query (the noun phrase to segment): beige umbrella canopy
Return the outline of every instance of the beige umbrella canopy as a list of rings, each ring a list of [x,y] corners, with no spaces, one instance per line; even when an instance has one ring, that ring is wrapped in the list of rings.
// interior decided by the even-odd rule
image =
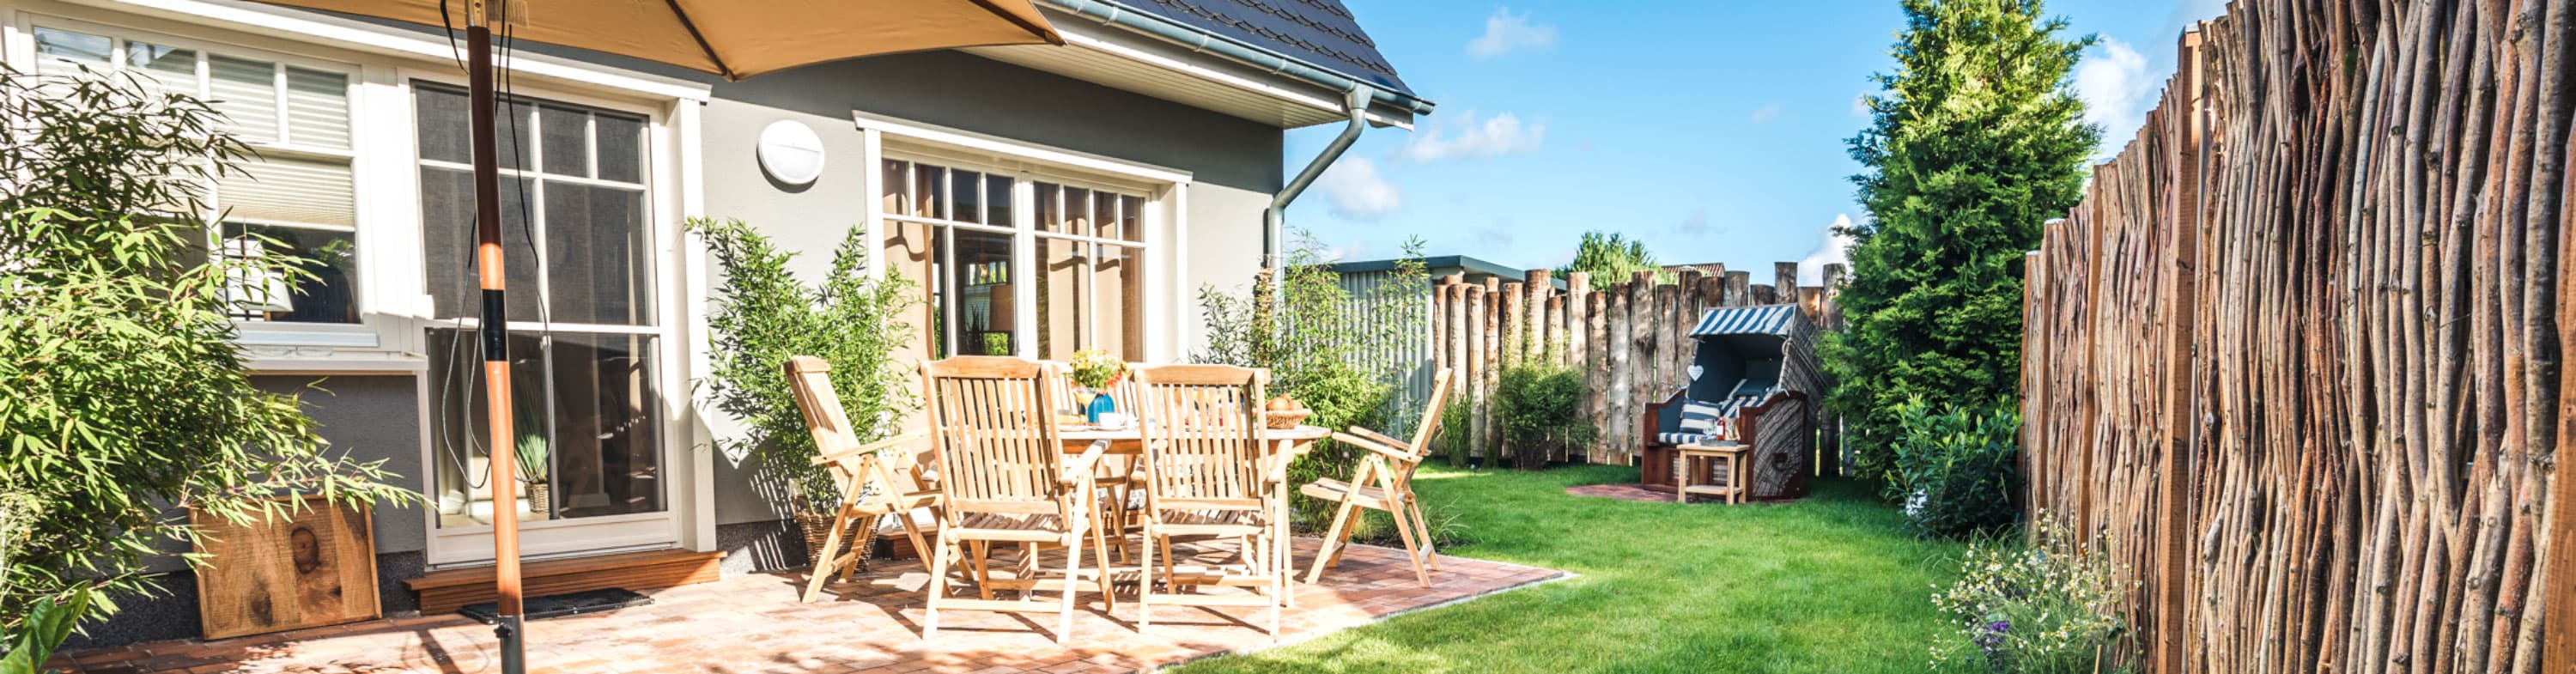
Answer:
[[[864,56],[974,46],[1047,43],[1062,44],[1063,40],[1028,0],[516,0],[507,9],[512,18],[524,17],[524,25],[494,26],[516,39],[579,48],[670,64],[738,79],[809,64]],[[468,0],[265,0],[271,3],[427,25],[465,27]]]

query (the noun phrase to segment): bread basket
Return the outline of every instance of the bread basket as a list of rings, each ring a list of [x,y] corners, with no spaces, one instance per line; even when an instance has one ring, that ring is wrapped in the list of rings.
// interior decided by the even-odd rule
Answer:
[[[1300,408],[1284,410],[1268,410],[1264,412],[1266,426],[1271,429],[1292,429],[1297,427],[1314,414],[1311,409]]]

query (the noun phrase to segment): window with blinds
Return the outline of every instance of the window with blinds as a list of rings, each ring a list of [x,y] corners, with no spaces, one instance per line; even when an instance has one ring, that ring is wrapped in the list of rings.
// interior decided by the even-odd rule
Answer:
[[[239,320],[356,324],[356,217],[349,74],[259,58],[163,44],[154,40],[42,26],[33,29],[39,74],[79,77],[130,74],[149,91],[198,97],[221,115],[220,128],[237,136],[254,150],[235,170],[217,178],[205,193],[213,213],[223,223],[207,242],[214,254],[281,258],[307,273],[290,278],[236,278],[229,284]]]

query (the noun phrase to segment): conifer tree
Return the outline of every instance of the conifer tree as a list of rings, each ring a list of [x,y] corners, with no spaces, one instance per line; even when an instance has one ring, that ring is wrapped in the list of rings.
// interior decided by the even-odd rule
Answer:
[[[1893,410],[1912,397],[1951,406],[1983,404],[2016,395],[2020,357],[2023,255],[2039,243],[2044,223],[2076,206],[2101,130],[2081,121],[2083,103],[2072,93],[2071,74],[2091,36],[2067,38],[2064,19],[2043,17],[2041,0],[1901,0],[1908,22],[1892,50],[1897,67],[1874,78],[1884,89],[1866,100],[1874,123],[1849,141],[1851,155],[1868,169],[1853,178],[1870,219],[1845,230],[1854,239],[1852,279],[1839,300],[1849,329],[1826,343],[1827,366],[1839,382],[1829,401],[1847,415],[1847,437],[1857,452],[1855,467],[1867,478],[1886,480],[1892,465],[1889,440],[1897,435]]]

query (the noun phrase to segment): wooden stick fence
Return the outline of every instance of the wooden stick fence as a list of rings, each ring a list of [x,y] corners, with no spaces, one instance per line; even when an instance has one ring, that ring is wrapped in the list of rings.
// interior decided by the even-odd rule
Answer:
[[[1431,334],[1440,342],[1431,349],[1438,367],[1453,368],[1456,399],[1469,405],[1464,420],[1474,453],[1494,463],[1517,448],[1498,448],[1502,435],[1492,416],[1494,387],[1503,368],[1545,360],[1576,368],[1585,379],[1587,393],[1579,412],[1600,431],[1595,442],[1580,449],[1580,456],[1593,463],[1630,464],[1646,440],[1642,416],[1648,404],[1661,401],[1688,383],[1696,339],[1687,334],[1708,308],[1798,301],[1818,329],[1839,325],[1838,318],[1818,318],[1830,310],[1845,269],[1838,263],[1824,267],[1825,286],[1799,287],[1796,262],[1774,265],[1778,278],[1771,284],[1751,286],[1749,272],[1728,272],[1720,265],[1679,269],[1667,283],[1652,271],[1598,285],[1585,272],[1570,273],[1560,291],[1549,270],[1532,270],[1518,283],[1489,277],[1480,284],[1465,283],[1463,276],[1445,276],[1434,290]],[[1820,395],[1824,389],[1814,363],[1802,361],[1783,377],[1800,378],[1799,389]],[[1568,461],[1572,456],[1556,455],[1547,460]]]
[[[2239,2],[2180,41],[2178,70],[2137,138],[2093,175],[2085,202],[2049,228],[2027,265],[2023,391],[2030,502],[2091,535],[2134,585],[2128,605],[2151,672],[2575,672],[2576,481],[2559,472],[2554,450],[2576,438],[2557,359],[2570,348],[2561,268],[2567,177],[2576,14],[2565,0]]]

